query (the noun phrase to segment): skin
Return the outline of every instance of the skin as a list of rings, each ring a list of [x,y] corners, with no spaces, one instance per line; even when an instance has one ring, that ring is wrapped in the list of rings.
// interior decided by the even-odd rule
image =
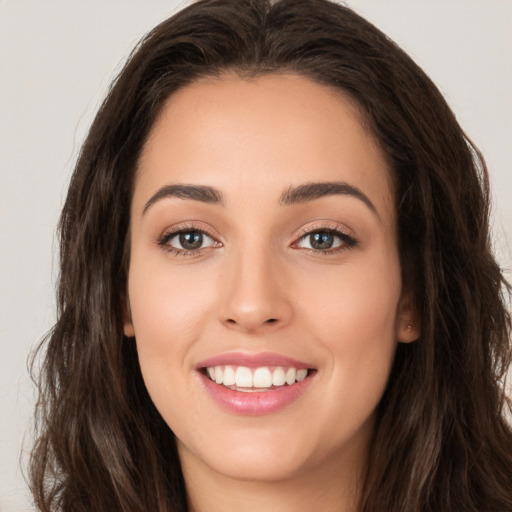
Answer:
[[[233,76],[201,80],[175,93],[167,102],[153,128],[140,158],[131,211],[131,253],[125,335],[135,336],[145,383],[159,412],[176,435],[191,511],[261,510],[265,507],[274,511],[356,510],[374,422],[374,412],[385,388],[397,343],[413,341],[417,336],[416,323],[401,282],[393,183],[383,155],[361,123],[357,109],[340,93],[292,74],[246,80]],[[220,408],[205,391],[196,367],[201,360],[231,351],[251,353],[273,352],[306,362],[317,370],[303,395],[280,411],[259,416],[241,415]],[[313,182],[344,182],[364,193],[375,209],[354,195],[335,194],[284,206],[281,195],[290,188]],[[175,197],[161,197],[147,203],[163,187],[175,184],[211,186],[222,193],[223,205]],[[307,232],[340,229],[358,242],[351,246],[344,239],[334,238],[337,247],[324,253],[311,247]],[[193,229],[210,234],[202,248],[182,254],[177,236],[158,243],[169,231]]]

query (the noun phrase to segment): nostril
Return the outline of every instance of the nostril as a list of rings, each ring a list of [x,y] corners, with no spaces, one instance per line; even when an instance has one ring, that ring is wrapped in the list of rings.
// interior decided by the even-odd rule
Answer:
[[[234,317],[230,318],[226,318],[222,321],[224,325],[232,329],[240,329],[253,332],[251,331],[257,330],[260,328],[276,328],[280,325],[281,319],[275,317],[264,319],[265,317],[254,318],[241,316],[240,318]]]

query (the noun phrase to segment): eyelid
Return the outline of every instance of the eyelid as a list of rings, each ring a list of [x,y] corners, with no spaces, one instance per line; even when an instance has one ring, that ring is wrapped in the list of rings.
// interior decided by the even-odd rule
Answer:
[[[345,225],[339,222],[326,220],[321,220],[317,221],[310,222],[305,225],[301,227],[297,234],[294,237],[296,241],[305,236],[318,231],[328,231],[337,232],[345,236],[355,239],[355,235],[352,229]]]
[[[208,226],[205,226],[202,222],[192,221],[188,221],[183,223],[175,225],[166,229],[158,236],[156,241],[158,246],[171,252],[177,255],[198,255],[207,249],[213,248],[222,247],[223,243],[219,240],[219,236],[213,233],[213,229]],[[214,242],[213,246],[204,247],[194,250],[179,249],[171,246],[167,243],[174,237],[185,232],[199,232],[204,234]]]
[[[336,253],[350,249],[358,244],[359,242],[355,237],[351,229],[337,222],[323,221],[320,223],[311,223],[302,227],[295,237],[291,247],[310,252],[310,253],[327,255]],[[330,249],[322,250],[318,249],[304,248],[298,245],[304,238],[318,232],[322,232],[323,231],[329,232],[337,236],[345,242],[341,246]]]

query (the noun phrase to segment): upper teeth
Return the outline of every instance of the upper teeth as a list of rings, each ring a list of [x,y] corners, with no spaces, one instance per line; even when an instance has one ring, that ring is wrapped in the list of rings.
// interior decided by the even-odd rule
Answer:
[[[211,380],[219,384],[226,386],[232,386],[238,388],[269,388],[272,386],[282,386],[286,384],[290,385],[305,379],[308,373],[308,369],[301,369],[281,367],[274,367],[270,368],[266,366],[256,368],[252,368],[241,366],[216,366],[207,368],[207,373]]]

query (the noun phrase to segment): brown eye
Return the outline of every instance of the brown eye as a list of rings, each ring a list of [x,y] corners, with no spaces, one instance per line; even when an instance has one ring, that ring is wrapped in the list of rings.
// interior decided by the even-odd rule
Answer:
[[[196,250],[202,247],[203,243],[203,239],[204,237],[202,232],[196,231],[192,231],[190,232],[186,232],[178,234],[179,243],[183,249],[188,250]]]

